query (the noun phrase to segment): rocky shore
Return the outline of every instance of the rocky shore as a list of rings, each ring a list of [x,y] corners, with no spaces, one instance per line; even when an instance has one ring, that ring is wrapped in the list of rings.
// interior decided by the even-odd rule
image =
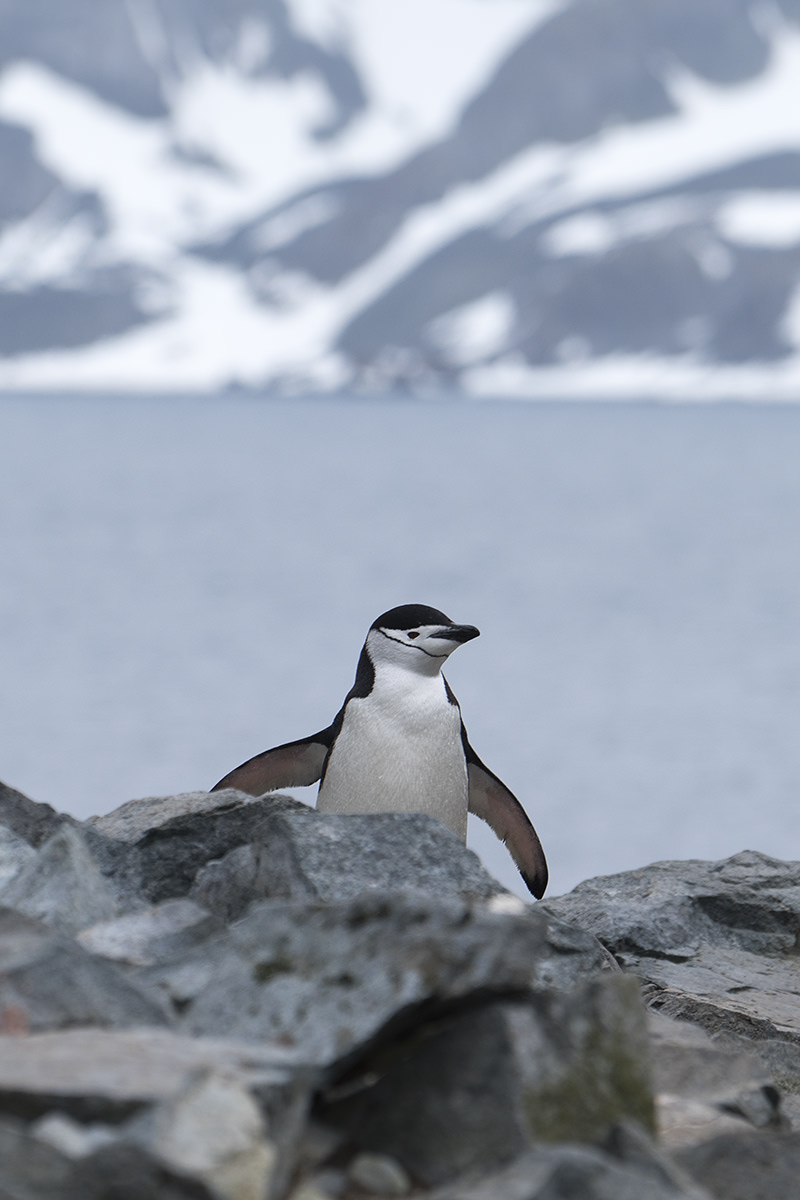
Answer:
[[[358,1200],[389,1196],[469,1200],[797,1200],[800,1188],[800,967],[800,866],[747,851],[725,861],[665,863],[584,883],[567,896],[528,906],[504,891],[447,829],[424,815],[325,816],[283,795],[254,798],[232,790],[132,801],[111,814],[81,823],[0,784],[0,1200]]]

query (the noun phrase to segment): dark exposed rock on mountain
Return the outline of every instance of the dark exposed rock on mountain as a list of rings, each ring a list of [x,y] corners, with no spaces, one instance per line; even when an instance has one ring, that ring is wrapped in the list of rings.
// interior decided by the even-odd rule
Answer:
[[[569,896],[532,907],[503,892],[459,841],[431,819],[417,815],[329,818],[281,796],[250,797],[230,791],[135,801],[82,825],[5,788],[0,791],[0,1006],[0,1196],[31,1200],[311,1200],[406,1194],[451,1200],[705,1200],[758,1195],[758,1179],[769,1180],[771,1198],[790,1200],[796,1181],[797,1136],[789,1130],[800,1073],[800,1042],[792,1031],[790,979],[799,867],[747,853],[721,863],[662,864],[623,876],[587,882]],[[723,993],[722,971],[751,971],[753,994]],[[636,975],[644,980],[650,1011],[642,1004]]]

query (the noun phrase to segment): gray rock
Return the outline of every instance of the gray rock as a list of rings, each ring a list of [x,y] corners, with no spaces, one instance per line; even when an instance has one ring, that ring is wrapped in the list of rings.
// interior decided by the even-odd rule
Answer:
[[[51,1111],[28,1126],[28,1132],[39,1141],[51,1146],[71,1159],[83,1158],[108,1145],[112,1145],[120,1141],[120,1127],[100,1122],[82,1124],[61,1111]]]
[[[0,907],[0,1031],[17,1033],[64,1028],[68,1026],[94,1024],[105,1026],[164,1025],[169,1019],[159,997],[147,995],[135,982],[128,979],[112,964],[92,956],[74,942],[15,910]]]
[[[202,792],[130,801],[111,813],[85,822],[84,828],[90,849],[104,874],[111,877],[121,912],[189,895],[199,868],[252,840],[255,828],[268,816],[284,812],[296,812],[314,818],[314,810],[287,796],[272,794],[258,798],[231,789],[210,793]]]
[[[115,913],[115,901],[111,890],[91,856],[81,832],[66,823],[59,828],[37,853],[0,892],[0,904],[16,909],[65,933],[74,933],[99,921],[110,919]]]
[[[439,821],[425,814],[317,815],[311,822],[305,814],[285,813],[268,818],[258,828],[252,845],[235,849],[220,862],[211,863],[200,871],[191,896],[229,922],[241,915],[252,900],[273,897],[297,899],[312,897],[328,901],[348,900],[365,891],[417,891],[473,899],[487,899],[505,890],[486,872],[475,855]]]
[[[147,1147],[160,1162],[179,1173],[203,1182],[218,1200],[263,1200],[275,1194],[274,1179],[278,1156],[277,1147],[270,1141],[264,1118],[254,1097],[242,1081],[232,1077],[227,1069],[223,1071],[215,1070],[195,1072],[176,1093],[158,1105],[147,1122]]]
[[[782,1117],[789,1122],[793,1129],[800,1129],[800,1045],[777,1039],[752,1039],[735,1033],[721,1032],[713,1036],[714,1045],[731,1051],[755,1056],[781,1093],[780,1106]]]
[[[32,846],[37,847],[54,834],[63,823],[75,824],[74,819],[64,814],[57,813],[50,805],[35,802],[16,790],[0,782],[0,823],[22,838]]]
[[[0,1117],[0,1197],[4,1200],[66,1200],[72,1167],[71,1160],[57,1148],[30,1135],[23,1121]]]
[[[407,1173],[398,1161],[387,1155],[380,1154],[360,1153],[350,1163],[348,1171],[349,1178],[356,1187],[365,1192],[379,1196],[406,1196],[411,1190],[411,1182]]]
[[[713,1033],[726,1031],[753,1038],[800,1043],[800,962],[796,953],[800,913],[800,863],[786,863],[749,850],[719,862],[664,862],[636,871],[587,881],[566,896],[545,902],[547,910],[594,933],[613,952],[622,965],[647,981],[651,1005],[668,1015],[695,1022]]]
[[[17,875],[22,868],[35,858],[35,851],[32,846],[6,826],[0,824],[0,891]]]
[[[47,1141],[47,1130],[43,1138],[23,1122],[0,1118],[0,1195],[3,1200],[218,1200],[199,1180],[179,1176],[159,1162],[143,1147],[118,1141],[75,1158]]]
[[[419,895],[367,893],[353,900],[334,902],[265,901],[255,906],[247,917],[199,950],[171,964],[140,970],[136,975],[146,987],[160,987],[180,1012],[182,1028],[197,1035],[232,1036],[299,1046],[310,1061],[325,1065],[341,1058],[375,1035],[387,1021],[404,1019],[425,1003],[459,999],[480,992],[498,994],[570,988],[603,965],[603,954],[593,937],[531,908],[509,915],[506,896],[471,906],[464,901]]]
[[[743,1049],[741,1045],[725,1046],[714,1040],[700,1027],[670,1019],[658,1013],[649,1013],[650,1043],[658,1129],[661,1143],[672,1148],[692,1144],[726,1133],[743,1133],[750,1127],[781,1126],[780,1095],[771,1076],[755,1053]]]
[[[800,1192],[800,1134],[739,1133],[723,1135],[680,1152],[676,1157],[681,1166],[717,1200],[796,1200]]]
[[[150,797],[128,801],[106,815],[89,817],[85,823],[86,828],[118,841],[134,845],[142,843],[148,836],[178,828],[185,829],[179,822],[193,822],[195,826],[202,823],[203,818],[214,820],[233,811],[241,818],[246,811],[246,831],[252,831],[251,820],[259,821],[273,812],[294,811],[301,808],[313,812],[301,803],[279,793],[274,793],[258,798],[231,788],[216,792],[192,792],[163,797]]]
[[[136,1029],[120,1030],[92,1028],[33,1034],[24,1038],[0,1037],[0,1111],[11,1116],[40,1116],[54,1109],[81,1121],[121,1119],[151,1104],[174,1098],[199,1072],[218,1071],[257,1093],[275,1086],[284,1100],[287,1079],[310,1078],[308,1071],[298,1061],[297,1056],[283,1048],[269,1045],[258,1047],[228,1039],[191,1038],[166,1029]]]
[[[653,1110],[648,1067],[645,1017],[636,982],[621,975],[606,975],[568,993],[549,992],[516,1001],[498,1001],[440,1014],[403,1037],[380,1041],[326,1096],[319,1114],[362,1150],[391,1155],[426,1186],[437,1186],[457,1177],[473,1176],[507,1163],[537,1144],[568,1141],[602,1144],[617,1121],[626,1118],[653,1127]]]
[[[254,900],[264,899],[270,894],[271,872],[264,869],[270,864],[270,854],[265,846],[251,843],[237,847],[226,854],[222,859],[209,863],[198,871],[193,888],[189,894],[192,900],[228,923],[241,917]]]
[[[627,1164],[600,1150],[570,1145],[534,1150],[507,1168],[477,1182],[449,1186],[432,1194],[431,1200],[709,1200],[706,1192],[677,1180],[664,1179],[660,1171],[638,1164]]]
[[[0,1115],[36,1121],[30,1130],[41,1140],[74,1160],[89,1158],[113,1143],[143,1147],[154,1161],[182,1176],[201,1181],[218,1200],[257,1200],[281,1194],[292,1170],[309,1101],[313,1076],[293,1056],[277,1047],[245,1045],[227,1040],[191,1039],[163,1031],[137,1029],[123,1032],[94,1029],[0,1039]]]
[[[76,940],[91,953],[113,961],[135,966],[149,966],[178,957],[197,946],[222,928],[222,922],[189,900],[171,900],[157,906],[89,927],[78,934]]]

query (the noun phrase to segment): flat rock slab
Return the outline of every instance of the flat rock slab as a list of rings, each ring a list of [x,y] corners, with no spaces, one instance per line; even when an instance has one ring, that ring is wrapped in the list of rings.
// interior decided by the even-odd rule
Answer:
[[[252,844],[234,850],[222,860],[200,870],[191,896],[227,921],[238,918],[254,900],[268,898],[316,898],[328,901],[346,900],[368,891],[394,892],[413,891],[473,899],[487,899],[506,890],[484,870],[477,856],[437,819],[424,814],[393,813],[364,815],[315,814],[312,821],[305,814],[288,813],[272,816],[259,825]]]
[[[479,905],[421,895],[366,893],[352,901],[333,902],[265,901],[227,932],[173,963],[135,973],[148,988],[158,987],[175,1004],[181,1027],[194,1034],[271,1041],[302,1048],[303,1055],[318,1064],[332,1064],[375,1035],[387,1022],[400,1019],[427,1003],[439,1003],[482,992],[495,995],[557,988],[566,991],[606,964],[603,950],[591,935],[566,925],[544,913],[503,896]]]
[[[80,1119],[109,1120],[178,1094],[197,1072],[215,1070],[254,1091],[283,1086],[299,1071],[311,1076],[293,1055],[278,1047],[259,1047],[230,1040],[189,1038],[166,1030],[139,1029],[123,1031],[96,1029],[80,1029],[18,1037],[0,1037],[0,1111],[26,1118],[53,1110],[70,1113]]]
[[[594,933],[622,965],[650,984],[650,1002],[666,1014],[700,1024],[712,1033],[726,1031],[750,1038],[800,1042],[800,958],[797,953],[800,928],[800,863],[784,862],[750,850],[718,862],[661,862],[640,870],[587,881],[566,896],[546,901],[547,911]]]
[[[11,909],[0,908],[0,1032],[24,1033],[92,1024],[104,1026],[167,1025],[170,1011],[155,997],[145,993],[112,964],[91,955],[74,941]]]

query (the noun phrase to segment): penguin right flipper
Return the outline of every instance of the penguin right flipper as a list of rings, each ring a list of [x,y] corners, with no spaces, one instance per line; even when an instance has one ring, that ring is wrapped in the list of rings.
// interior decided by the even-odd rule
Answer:
[[[281,745],[255,756],[230,772],[213,787],[211,791],[232,788],[257,796],[284,788],[312,785],[321,778],[326,758],[334,736],[333,725],[307,738]]]
[[[487,822],[494,832],[506,845],[528,889],[537,899],[541,899],[547,887],[548,869],[544,853],[538,836],[521,804],[510,790],[481,762],[464,735],[469,785],[469,811]]]

